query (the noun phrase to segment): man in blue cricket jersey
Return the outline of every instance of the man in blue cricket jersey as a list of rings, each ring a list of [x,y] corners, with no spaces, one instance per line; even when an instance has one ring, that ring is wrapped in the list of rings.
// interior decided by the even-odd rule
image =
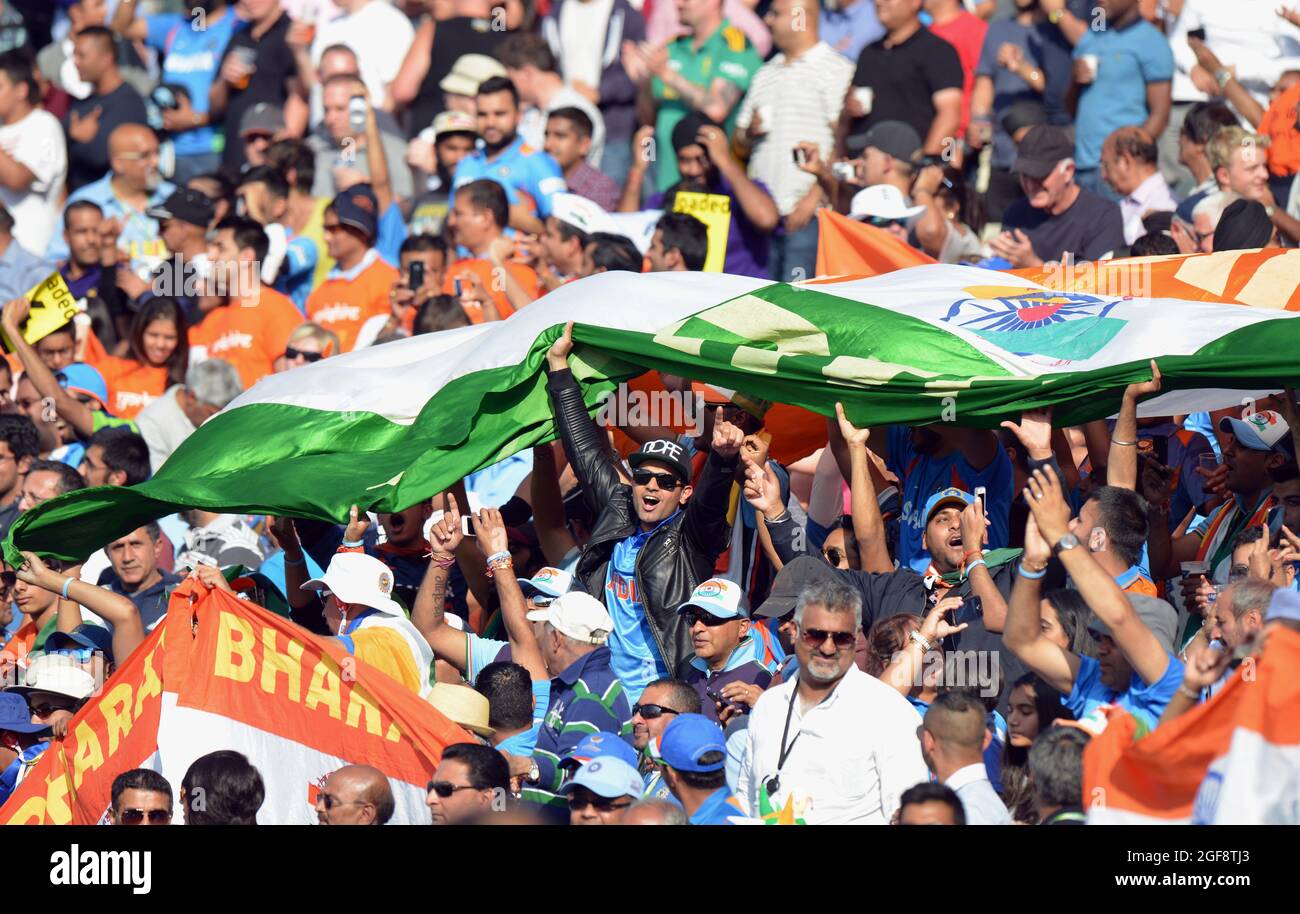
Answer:
[[[480,84],[476,97],[477,122],[480,141],[474,152],[460,161],[454,174],[451,207],[456,189],[483,177],[493,180],[505,187],[510,209],[509,228],[540,235],[544,230],[544,221],[551,213],[551,196],[567,190],[561,167],[549,154],[529,146],[517,132],[520,119],[519,95],[513,83],[506,77],[493,77]]]

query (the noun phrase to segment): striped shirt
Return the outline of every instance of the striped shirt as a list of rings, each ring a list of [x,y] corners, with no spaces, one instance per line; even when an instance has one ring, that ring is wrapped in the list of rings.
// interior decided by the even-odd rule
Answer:
[[[617,733],[630,743],[631,731],[631,712],[625,688],[610,666],[610,648],[602,646],[582,656],[551,680],[550,702],[532,755],[541,775],[535,784],[526,784],[523,794],[525,800],[547,806],[564,807],[566,800],[557,793],[565,775],[559,764],[589,734],[602,731]]]
[[[749,165],[749,177],[767,184],[782,215],[788,215],[815,182],[815,178],[794,164],[792,150],[796,143],[806,141],[817,143],[823,160],[829,157],[833,143],[834,124],[839,118],[843,101],[854,72],[854,65],[823,41],[819,42],[787,65],[785,54],[778,54],[758,70],[742,103],[737,120],[737,130],[747,129],[756,110],[761,111],[760,120],[766,132],[756,140]]]

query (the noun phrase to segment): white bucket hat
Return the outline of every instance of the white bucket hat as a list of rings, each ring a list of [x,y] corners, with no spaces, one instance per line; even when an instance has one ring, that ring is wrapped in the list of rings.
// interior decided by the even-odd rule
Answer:
[[[391,598],[394,580],[392,571],[381,561],[363,553],[343,552],[333,556],[324,575],[306,582],[301,588],[307,590],[328,590],[342,602],[366,606],[388,615],[401,616],[405,615],[400,605]]]

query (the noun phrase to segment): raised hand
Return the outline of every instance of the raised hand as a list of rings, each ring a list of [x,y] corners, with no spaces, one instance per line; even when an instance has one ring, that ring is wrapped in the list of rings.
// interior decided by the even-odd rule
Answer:
[[[352,504],[349,515],[349,522],[345,530],[344,537],[345,542],[354,544],[362,542],[370,524],[369,518],[365,512],[359,510],[358,506]]]
[[[294,522],[292,518],[281,516],[268,518],[270,532],[283,551],[291,558],[297,558],[301,553],[301,547]]]
[[[785,509],[780,497],[780,484],[773,470],[766,464],[756,464],[747,457],[742,455],[746,479],[743,488],[743,494],[747,502],[757,511],[770,518],[777,518],[784,513]]]
[[[926,616],[922,623],[919,634],[932,644],[939,640],[956,634],[968,628],[968,623],[953,625],[947,621],[947,613],[956,611],[964,601],[962,597],[953,596],[942,599],[935,606]]]
[[[565,326],[563,334],[553,343],[548,351],[547,358],[549,368],[553,371],[568,368],[568,357],[573,348],[572,332],[574,324],[570,320]]]
[[[200,563],[194,566],[189,576],[198,580],[207,587],[213,589],[221,589],[233,594],[232,589],[220,569],[212,565]]]
[[[1043,460],[1051,457],[1052,410],[1050,408],[1039,410],[1026,410],[1022,414],[1020,423],[1001,421],[1000,426],[1011,431],[1021,443],[1030,459]]]
[[[447,557],[453,555],[463,540],[461,517],[455,496],[448,493],[447,498],[447,507],[443,515],[431,528],[429,538],[432,553],[436,557]]]
[[[841,402],[836,402],[836,415],[840,432],[846,443],[852,447],[866,447],[870,436],[870,428],[859,428],[855,426],[847,419]]]
[[[1027,519],[1022,563],[1027,563],[1033,569],[1040,569],[1048,563],[1051,557],[1051,546],[1043,537],[1031,512]]]
[[[722,408],[718,407],[716,411],[711,449],[720,457],[726,460],[734,458],[738,453],[744,437],[743,431],[737,426],[725,420]]]
[[[1127,386],[1124,393],[1124,398],[1136,400],[1161,390],[1161,374],[1156,362],[1153,358],[1150,362],[1152,374],[1152,380],[1134,383]]]
[[[960,521],[963,553],[969,553],[981,549],[987,543],[988,529],[991,523],[985,514],[982,500],[977,498],[961,512]]]
[[[53,571],[33,552],[23,550],[24,564],[15,571],[18,579],[28,584],[40,587],[48,591],[59,592],[62,585],[63,575]]]
[[[474,529],[478,547],[485,557],[501,552],[508,552],[508,532],[500,511],[494,508],[481,508],[478,515],[470,514],[471,522]]]
[[[1070,509],[1065,500],[1060,482],[1055,473],[1049,466],[1034,471],[1027,481],[1027,485],[1024,491],[1025,498],[1039,529],[1046,540],[1053,545],[1067,533],[1071,514]]]

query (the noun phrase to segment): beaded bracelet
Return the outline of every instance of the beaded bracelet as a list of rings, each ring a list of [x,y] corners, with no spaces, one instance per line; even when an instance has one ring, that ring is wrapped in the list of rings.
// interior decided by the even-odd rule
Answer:
[[[503,551],[492,554],[488,558],[486,564],[486,573],[489,578],[494,577],[495,571],[505,568],[512,568],[512,557],[508,551]]]
[[[445,556],[433,556],[432,561],[436,567],[444,569],[453,566],[456,562],[456,557],[453,555],[447,555]]]

